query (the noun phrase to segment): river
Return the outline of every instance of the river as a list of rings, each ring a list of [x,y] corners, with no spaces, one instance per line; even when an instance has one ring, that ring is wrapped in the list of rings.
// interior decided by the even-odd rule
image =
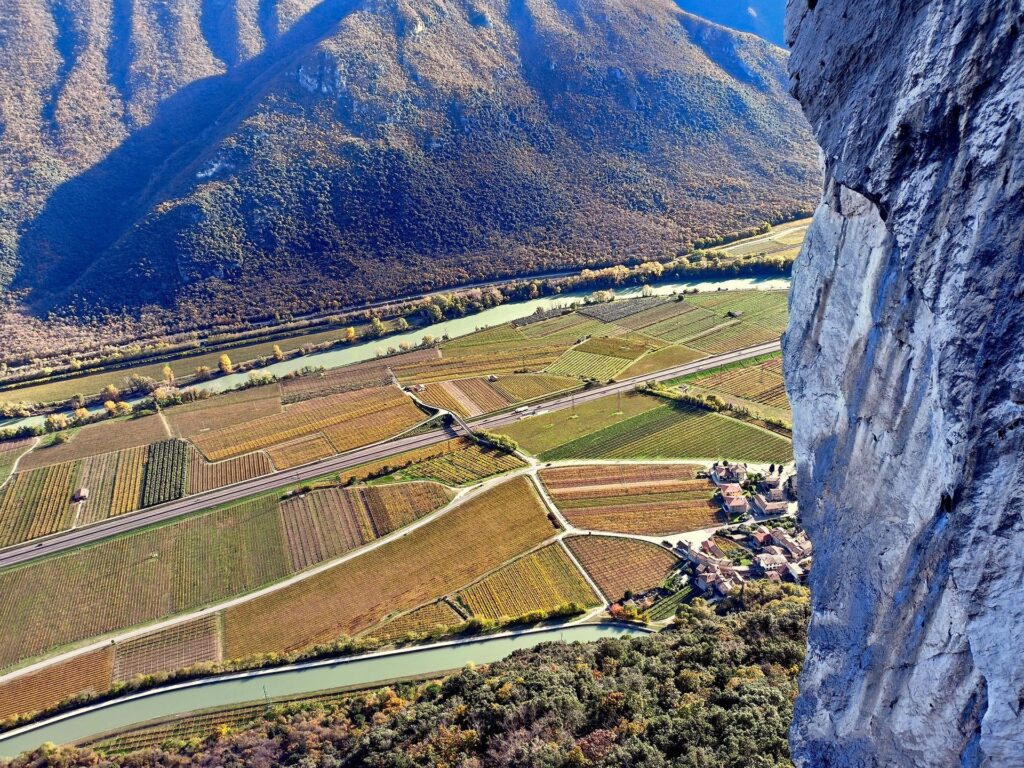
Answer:
[[[291,698],[345,688],[368,686],[390,680],[431,676],[460,668],[470,663],[483,664],[500,660],[514,651],[557,640],[589,642],[604,638],[644,633],[642,629],[610,624],[580,624],[570,626],[536,629],[518,633],[509,633],[466,642],[451,641],[426,647],[402,649],[339,660],[324,660],[292,666],[190,681],[139,693],[72,711],[16,729],[0,737],[0,758],[11,757],[47,742],[65,745],[151,721],[202,710],[221,708],[271,699]]]

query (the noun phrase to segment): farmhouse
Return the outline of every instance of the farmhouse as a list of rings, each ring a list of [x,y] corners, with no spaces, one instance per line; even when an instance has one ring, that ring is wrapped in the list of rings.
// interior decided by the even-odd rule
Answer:
[[[804,532],[800,532],[794,535],[791,535],[778,527],[771,530],[771,538],[776,545],[786,550],[793,559],[798,560],[804,559],[812,554],[813,548],[811,543]]]
[[[720,486],[719,490],[721,494],[723,507],[730,516],[738,514],[745,514],[749,509],[749,505],[740,485],[733,483],[727,483]]]
[[[735,483],[740,484],[746,481],[747,477],[747,470],[744,465],[736,464],[721,464],[716,463],[712,468],[711,476],[713,481],[718,485]]]

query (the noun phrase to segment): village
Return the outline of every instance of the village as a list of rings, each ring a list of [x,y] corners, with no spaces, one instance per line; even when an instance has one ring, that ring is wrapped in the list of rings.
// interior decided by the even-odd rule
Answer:
[[[746,582],[761,579],[779,583],[804,584],[811,565],[813,550],[811,542],[799,524],[795,473],[787,474],[783,466],[769,465],[765,472],[752,471],[746,464],[723,462],[712,464],[707,477],[717,488],[715,497],[730,522],[727,526],[663,540],[660,544],[682,559],[682,565],[663,585],[642,594],[630,595],[612,610],[613,615],[625,618],[638,617],[657,622],[670,619],[675,611],[666,611],[699,596],[709,603],[716,603],[741,589]]]

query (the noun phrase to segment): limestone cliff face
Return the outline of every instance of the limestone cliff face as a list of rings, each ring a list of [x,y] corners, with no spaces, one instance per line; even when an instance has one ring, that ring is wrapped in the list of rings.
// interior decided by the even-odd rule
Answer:
[[[794,759],[801,766],[1024,766],[1024,268],[1024,55],[1022,2],[1013,0],[790,0],[788,15],[792,86],[823,150],[826,189],[793,281],[791,325],[784,341],[787,383],[792,402],[802,510],[817,553],[811,579],[814,607],[806,664],[792,732]]]

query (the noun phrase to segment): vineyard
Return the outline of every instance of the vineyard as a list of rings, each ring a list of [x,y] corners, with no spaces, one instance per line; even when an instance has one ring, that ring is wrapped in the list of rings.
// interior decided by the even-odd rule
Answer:
[[[708,480],[693,479],[698,467],[691,465],[596,465],[585,467],[562,467],[542,470],[540,475],[553,500],[570,524],[578,529],[648,535],[666,535],[716,526],[724,522],[720,507],[713,499],[715,488]]]
[[[103,692],[111,686],[113,651],[111,647],[107,646],[20,676],[0,684],[0,719],[17,714],[28,714],[50,706],[72,695]]]
[[[442,631],[446,628],[460,624],[464,620],[445,600],[438,600],[382,623],[368,631],[365,635],[386,643],[393,642],[412,634],[428,633],[434,631]]]
[[[290,571],[280,516],[275,499],[260,499],[183,520],[0,572],[0,627],[0,669],[56,647],[153,620],[251,590],[287,575]]]
[[[704,309],[690,305],[684,305],[687,311],[673,317],[643,328],[643,332],[668,342],[679,343],[697,335],[708,331],[727,322],[727,318]]]
[[[23,438],[23,439],[0,441],[0,486],[4,483],[10,475],[16,463],[23,454],[31,448],[34,442],[34,438]]]
[[[335,450],[322,434],[315,434],[291,442],[269,448],[266,452],[275,466],[279,470],[288,469],[332,456]]]
[[[499,377],[493,386],[511,402],[515,403],[534,400],[543,397],[577,388],[581,385],[575,378],[541,374],[514,374],[514,375]]]
[[[618,357],[587,353],[575,348],[566,352],[553,364],[546,369],[548,373],[585,379],[594,379],[600,381],[609,381],[630,362]]]
[[[289,404],[362,389],[384,387],[391,383],[392,377],[386,360],[373,360],[318,373],[298,376],[281,382],[282,403]],[[424,350],[420,352],[413,352],[408,355],[437,356],[435,350]]]
[[[613,323],[621,325],[621,320],[640,313],[676,303],[675,297],[645,297],[636,299],[618,300],[612,302],[586,305],[578,310],[579,315],[590,317],[605,323]]]
[[[523,334],[538,342],[553,344],[558,343],[568,346],[576,342],[583,337],[597,333],[606,333],[619,330],[617,328],[577,313],[573,313],[552,318],[526,326],[522,330]]]
[[[511,563],[457,594],[458,599],[475,616],[488,619],[513,618],[538,610],[547,611],[572,602],[586,607],[599,605],[599,600],[566,552],[557,542]]]
[[[696,385],[755,402],[771,407],[788,408],[788,403],[782,373],[782,358],[778,356],[761,363],[750,365],[734,366],[719,372],[712,371],[707,375],[693,376],[692,381]]]
[[[402,467],[410,466],[460,450],[473,443],[465,438],[451,438],[440,443],[400,453],[353,468],[339,472],[338,481],[343,484],[356,481],[364,481],[374,477],[392,472]]]
[[[323,435],[329,440],[336,452],[340,453],[383,440],[411,428],[425,420],[426,416],[408,397],[403,397],[391,407],[339,422],[323,429]]]
[[[81,462],[73,461],[15,474],[11,480],[0,489],[0,546],[8,546],[71,527],[75,511],[72,499],[81,470]]]
[[[84,745],[108,755],[114,755],[162,745],[169,741],[198,741],[216,733],[224,727],[240,728],[260,718],[267,712],[266,702],[201,712],[119,732],[114,736],[103,736],[96,740],[87,741]],[[351,695],[343,693],[333,693],[313,696],[307,696],[294,700],[274,700],[275,705],[283,706],[295,702],[312,705],[338,700]]]
[[[209,461],[222,460],[322,432],[339,451],[372,442],[390,434],[393,429],[411,426],[424,417],[402,392],[393,386],[338,394],[289,406],[284,412],[241,424],[200,434],[193,440]]]
[[[780,335],[779,331],[750,323],[741,322],[725,327],[703,336],[688,340],[687,345],[693,348],[712,354],[722,354],[730,351],[777,340]]]
[[[659,585],[676,566],[677,560],[670,552],[656,545],[639,540],[593,535],[567,537],[564,541],[602,591],[609,601],[620,600],[627,591],[639,592]]]
[[[19,470],[28,470],[97,455],[121,449],[143,446],[170,437],[159,416],[147,416],[139,418],[117,419],[83,427],[74,432],[68,442],[44,448],[37,448],[24,456],[19,465]]]
[[[256,653],[289,651],[363,631],[394,611],[407,610],[457,589],[520,553],[551,537],[555,532],[529,479],[515,478],[452,508],[440,517],[409,533],[362,555],[279,590],[225,610],[226,656],[234,658]]]
[[[539,454],[541,460],[588,459],[622,459],[727,458],[744,461],[787,462],[793,457],[791,441],[776,434],[721,414],[668,403],[629,419],[556,446]]]
[[[221,429],[281,413],[281,391],[278,385],[272,384],[217,395],[207,399],[171,407],[164,410],[164,414],[175,436],[189,438],[208,431]]]
[[[444,486],[429,482],[411,482],[392,485],[366,487],[359,490],[365,501],[374,530],[378,536],[383,536],[409,524],[447,504],[453,496]]]
[[[187,475],[189,464],[189,446],[184,440],[172,439],[151,444],[148,450],[142,487],[142,507],[148,507],[178,499],[184,496],[187,485]]]
[[[188,495],[202,493],[229,485],[263,476],[274,471],[274,467],[268,455],[264,452],[255,452],[217,463],[208,463],[194,447],[189,446]]]
[[[142,490],[146,460],[148,453],[148,446],[140,446],[118,452],[117,469],[112,488],[111,499],[110,516],[116,516],[141,508]]]
[[[221,660],[219,621],[214,613],[116,644],[113,667],[113,680],[117,682],[130,680],[137,676],[177,670],[200,663]]]
[[[452,486],[465,485],[491,476],[523,467],[525,463],[514,455],[495,449],[483,447],[476,443],[467,442],[461,448],[449,452],[441,456],[417,463],[400,470],[397,475],[402,478],[412,480],[434,480]]]
[[[496,326],[481,330],[453,340],[445,342],[443,346],[447,350],[464,349],[472,347],[502,345],[513,345],[525,343],[525,336],[508,323]]]
[[[298,571],[341,555],[366,543],[375,537],[364,499],[358,491],[339,488],[323,488],[283,501],[281,508],[292,571]]]
[[[664,401],[647,395],[629,394],[620,398],[615,396],[605,397],[582,404],[573,409],[555,411],[523,419],[511,425],[502,427],[498,431],[516,440],[525,449],[536,455],[542,455],[564,444],[606,428],[627,422],[634,417],[664,406]]]
[[[621,375],[624,378],[647,375],[677,366],[696,361],[706,356],[704,353],[682,346],[673,346],[664,347],[644,356],[628,367]]]
[[[392,370],[402,384],[419,383],[427,384],[440,381],[494,374],[510,374],[520,371],[538,371],[551,364],[565,349],[565,345],[518,346],[504,349],[500,344],[491,348],[479,346],[446,350],[443,358],[415,363],[397,363],[392,365]]]
[[[685,586],[676,592],[658,601],[648,612],[649,618],[653,621],[664,621],[673,617],[680,606],[689,602],[691,598],[695,596],[695,591],[692,585],[688,583]]]

